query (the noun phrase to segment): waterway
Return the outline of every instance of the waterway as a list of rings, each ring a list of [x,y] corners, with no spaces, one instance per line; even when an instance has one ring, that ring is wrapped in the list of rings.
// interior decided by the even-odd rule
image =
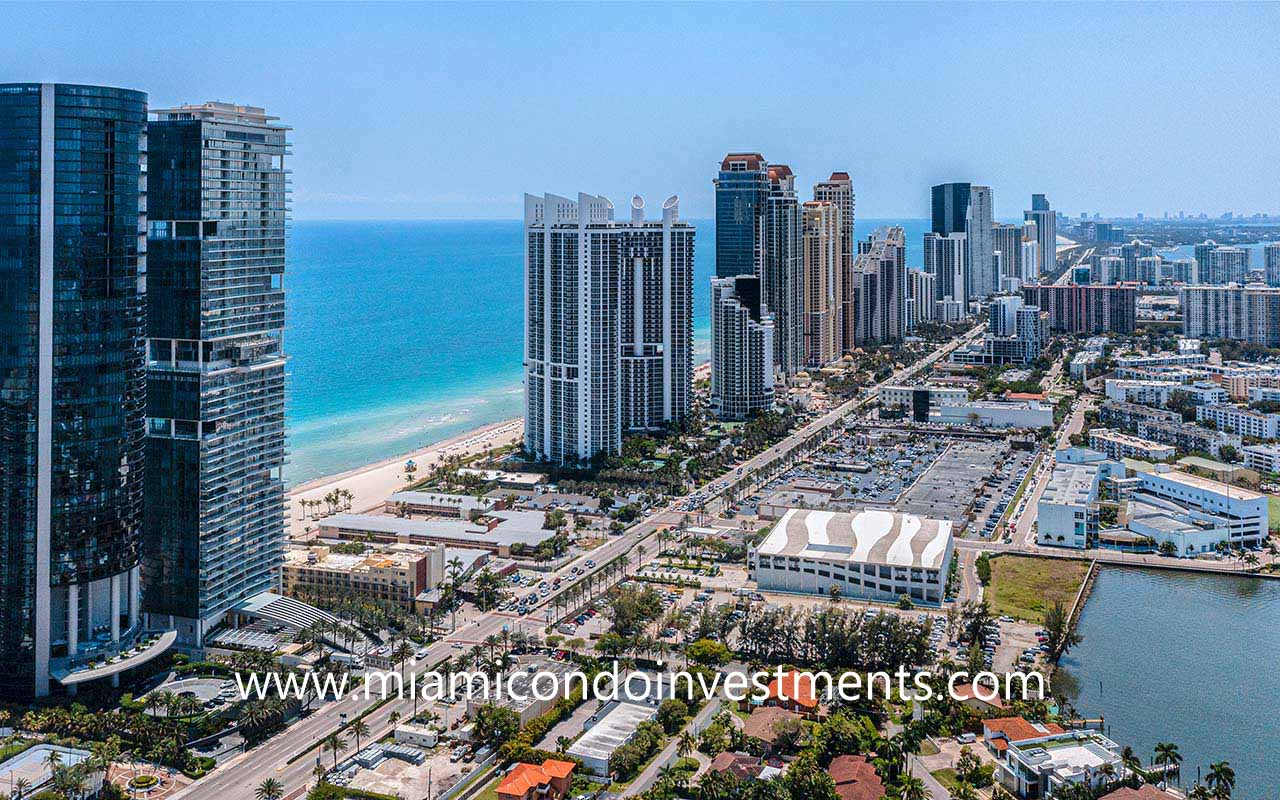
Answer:
[[[1184,757],[1182,782],[1187,787],[1215,761],[1228,760],[1237,775],[1236,800],[1276,798],[1280,770],[1280,580],[1105,567],[1101,572],[1078,625],[1084,640],[1062,660],[1061,680],[1083,717],[1105,717],[1108,735],[1121,745],[1129,745],[1148,764],[1157,741],[1175,742]]]

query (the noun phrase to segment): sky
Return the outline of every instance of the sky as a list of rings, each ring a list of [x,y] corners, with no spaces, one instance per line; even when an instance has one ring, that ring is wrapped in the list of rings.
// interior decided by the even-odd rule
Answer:
[[[1280,212],[1280,5],[1032,4],[614,4],[164,4],[0,4],[0,19],[11,32],[0,52],[0,80],[90,83],[144,89],[153,108],[214,99],[263,106],[293,128],[293,205],[295,219],[520,218],[522,193],[605,194],[620,207],[637,192],[656,210],[668,195],[678,194],[685,218],[712,216],[714,174],[725,152],[747,150],[792,166],[804,191],[836,169],[853,176],[859,218],[926,217],[929,185],[959,179],[993,186],[997,218],[1017,218],[1037,191],[1066,213]]]

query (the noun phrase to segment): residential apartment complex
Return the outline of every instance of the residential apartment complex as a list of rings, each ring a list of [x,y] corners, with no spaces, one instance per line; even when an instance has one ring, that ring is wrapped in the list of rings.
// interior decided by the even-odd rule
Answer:
[[[1023,286],[1022,293],[1024,301],[1048,313],[1049,330],[1056,333],[1116,333],[1125,334],[1133,332],[1136,322],[1136,308],[1137,288],[1132,285],[1115,285],[1111,286],[1054,284]]]
[[[282,586],[285,594],[305,600],[330,599],[353,599],[362,602],[392,605],[413,611],[417,596],[434,588],[445,580],[445,548],[441,543],[355,555],[334,553],[330,547],[321,545],[290,550],[286,554],[282,571]]]
[[[612,204],[607,198],[580,194],[577,201],[557,196],[525,196],[526,323],[525,328],[525,448],[532,457],[557,463],[586,462],[599,453],[618,453],[623,431],[653,429],[683,420],[689,411],[692,376],[692,277],[694,228],[678,219],[678,200],[673,196],[663,204],[661,221],[645,221],[643,200],[634,197],[628,222],[614,221]]]
[[[236,604],[279,585],[285,509],[285,355],[283,351],[285,245],[289,190],[285,159],[289,152],[288,129],[260,108],[211,102],[153,111],[149,130],[147,338],[148,403],[146,505],[144,533],[144,609],[155,625],[175,628],[183,645],[201,648],[207,635]]]
[[[145,270],[146,94],[137,91],[95,86],[26,83],[0,85],[0,219],[5,227],[0,272],[0,543],[0,699],[19,702],[74,687],[93,662],[104,662],[132,645],[142,631],[140,609],[146,378],[143,359]]]
[[[763,304],[761,280],[751,275],[713,279],[711,304],[712,322],[711,402],[714,413],[723,418],[743,419],[751,414],[771,408],[774,400],[774,321]]]
[[[840,208],[830,202],[810,201],[802,205],[803,223],[804,304],[806,365],[823,366],[839,357],[843,330],[841,299],[844,293],[841,283],[840,224]]]
[[[1243,341],[1267,347],[1280,347],[1280,288],[1256,284],[1210,285],[1184,286],[1180,291],[1180,300],[1183,316],[1183,336],[1211,339],[1222,338]]]

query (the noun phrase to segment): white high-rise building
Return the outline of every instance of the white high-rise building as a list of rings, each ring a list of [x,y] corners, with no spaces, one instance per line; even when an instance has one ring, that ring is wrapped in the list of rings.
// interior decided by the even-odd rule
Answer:
[[[761,280],[752,275],[712,279],[711,292],[712,330],[711,403],[714,414],[723,418],[743,419],[755,412],[771,409],[774,399],[774,321],[763,304]]]
[[[1280,286],[1280,242],[1267,244],[1264,249],[1264,259],[1265,279],[1268,286]]]
[[[936,292],[934,287],[936,276],[931,273],[911,268],[908,273],[907,330],[913,329],[918,323],[933,321],[936,317]]]
[[[994,254],[995,250],[993,231],[993,196],[991,188],[986,186],[972,185],[970,189],[966,223],[966,231],[968,252],[967,259],[969,282],[967,294],[970,298],[981,299],[998,292],[1001,287]]]
[[[643,200],[634,197],[629,222],[614,221],[614,205],[606,198],[579,193],[577,201],[549,194],[542,197],[525,195],[525,446],[531,457],[557,463],[585,462],[600,453],[618,453],[624,431],[653,429],[683,420],[689,411],[692,376],[692,279],[694,228],[678,219],[678,199],[673,197],[664,202],[661,221],[645,221]]]
[[[1040,274],[1039,254],[1040,250],[1039,243],[1033,238],[1024,238],[1020,244],[1022,253],[1019,266],[1020,270],[1019,276],[1023,284],[1033,284],[1038,282]]]
[[[1052,273],[1056,266],[1056,212],[1052,210],[1044,194],[1032,194],[1032,208],[1024,212],[1024,220],[1036,223],[1035,237],[1039,245],[1039,256],[1040,272],[1045,273]]]
[[[953,301],[959,305],[961,315],[967,315],[969,299],[966,283],[966,260],[967,250],[965,233],[953,233],[945,235],[934,233],[926,233],[924,237],[924,253],[925,271],[934,275],[935,301]]]
[[[1183,335],[1190,338],[1205,339],[1222,338],[1248,342],[1266,347],[1280,347],[1280,289],[1259,284],[1240,285],[1232,284],[1223,286],[1184,286],[1180,292],[1180,301],[1183,314]]]

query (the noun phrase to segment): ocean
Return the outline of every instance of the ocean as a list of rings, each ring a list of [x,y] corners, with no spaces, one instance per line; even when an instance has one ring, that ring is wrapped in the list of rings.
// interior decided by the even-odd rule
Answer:
[[[484,425],[522,415],[521,352],[523,341],[523,265],[521,221],[299,221],[292,224],[285,282],[287,305],[285,348],[289,358],[287,415],[290,455],[285,478],[292,485],[403,454]],[[714,273],[714,223],[710,220],[690,220],[698,228],[695,249],[695,357],[702,361],[709,353],[709,282]],[[928,220],[858,220],[857,235],[863,238],[880,225],[904,225],[907,237],[909,266],[922,265],[922,236]]]

